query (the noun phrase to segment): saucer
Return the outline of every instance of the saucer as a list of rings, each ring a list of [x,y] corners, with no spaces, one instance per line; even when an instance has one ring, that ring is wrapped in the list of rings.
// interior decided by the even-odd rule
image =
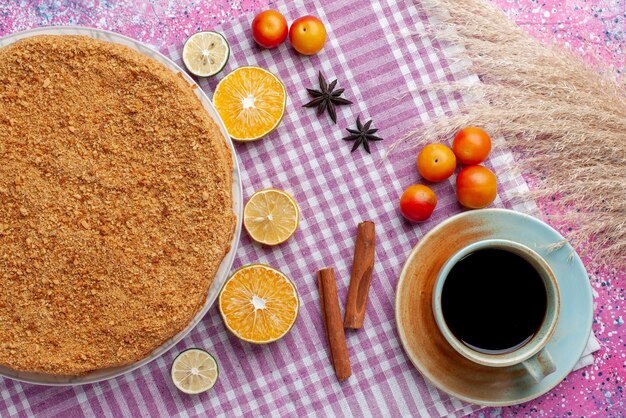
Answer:
[[[423,237],[411,252],[402,270],[396,290],[395,307],[396,321],[400,338],[408,357],[424,378],[441,390],[462,400],[484,406],[506,406],[522,403],[538,397],[552,389],[570,373],[582,354],[590,335],[593,315],[592,291],[586,271],[580,259],[569,243],[556,250],[550,250],[549,245],[563,242],[564,238],[555,230],[538,219],[521,213],[503,209],[484,209],[465,212],[450,218],[440,224]],[[496,368],[479,365],[468,360],[453,349],[438,329],[432,311],[432,293],[437,274],[447,259],[462,248],[470,244],[485,239],[506,239],[520,243],[532,249],[545,259],[555,274],[559,288],[561,301],[559,321],[553,335],[546,346],[556,364],[556,370],[537,384],[522,365]],[[506,273],[501,279],[506,280]]]

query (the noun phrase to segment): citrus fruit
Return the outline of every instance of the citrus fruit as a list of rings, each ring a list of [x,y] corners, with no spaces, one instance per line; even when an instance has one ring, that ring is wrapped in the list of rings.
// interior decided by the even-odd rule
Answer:
[[[271,245],[275,245],[283,243],[293,236],[298,227],[300,214],[298,206],[294,198],[284,191],[275,189],[265,189],[256,192],[250,198],[244,208],[243,222],[246,230],[252,239],[262,244]]]
[[[298,18],[293,22],[289,31],[290,42],[296,51],[304,55],[314,55],[323,49],[326,39],[326,30],[321,20],[314,16],[309,15]]]
[[[282,82],[273,73],[258,67],[240,67],[224,77],[217,86],[214,93],[213,102],[225,125],[229,134],[234,140],[249,141],[260,139],[274,130],[279,124],[284,116],[286,103],[286,91]]]
[[[174,384],[181,391],[188,394],[196,394],[201,393],[212,388],[217,380],[219,373],[218,365],[214,357],[206,351],[197,348],[193,348],[181,352],[175,359],[172,365],[171,372],[171,377]]]
[[[297,318],[299,307],[299,300],[297,290],[292,281],[279,271],[269,266],[258,264],[244,266],[236,271],[226,282],[219,295],[219,309],[227,328],[238,337],[248,342],[260,344],[272,342],[281,338],[291,329]]]
[[[229,45],[224,36],[216,32],[209,31],[205,32],[200,32],[193,35],[186,41],[183,48],[182,59],[188,71],[194,75],[201,77],[207,77],[212,76],[220,72],[224,67],[229,59],[230,51]]]

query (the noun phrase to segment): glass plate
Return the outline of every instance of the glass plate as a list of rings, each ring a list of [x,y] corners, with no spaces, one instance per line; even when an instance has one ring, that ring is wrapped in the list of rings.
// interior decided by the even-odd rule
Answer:
[[[229,252],[225,256],[221,263],[209,290],[205,304],[185,328],[142,360],[124,366],[97,370],[81,376],[59,376],[28,372],[22,372],[0,366],[0,376],[35,384],[59,386],[88,384],[116,377],[134,370],[146,364],[159,357],[175,345],[195,327],[214,303],[222,286],[227,278],[234,260],[241,232],[243,201],[241,179],[236,152],[221,118],[204,92],[198,87],[193,89],[208,113],[218,125],[230,148],[233,161],[232,192],[233,200],[233,210],[237,218],[237,222]],[[108,31],[93,28],[79,27],[59,26],[51,27],[37,28],[11,34],[0,38],[0,48],[22,39],[38,35],[80,35],[124,45],[158,61],[176,73],[181,73],[187,82],[192,86],[197,84],[190,76],[169,58],[136,40]]]

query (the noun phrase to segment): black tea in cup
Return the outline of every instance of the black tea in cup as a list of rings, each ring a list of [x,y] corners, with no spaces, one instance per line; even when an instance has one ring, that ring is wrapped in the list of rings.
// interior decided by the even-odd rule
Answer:
[[[546,316],[547,304],[547,292],[540,273],[526,260],[513,252],[495,248],[477,250],[469,254],[457,262],[448,274],[443,287],[441,297],[442,313],[447,326],[455,337],[473,350],[487,354],[502,354],[514,351],[529,342],[540,328]]]

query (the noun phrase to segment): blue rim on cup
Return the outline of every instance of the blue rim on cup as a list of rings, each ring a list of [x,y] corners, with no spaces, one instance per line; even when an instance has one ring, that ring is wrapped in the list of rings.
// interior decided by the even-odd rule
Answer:
[[[460,354],[471,361],[487,366],[496,367],[505,367],[518,364],[522,364],[533,378],[538,382],[551,373],[555,371],[556,366],[545,346],[554,332],[558,321],[560,306],[560,299],[558,285],[554,274],[546,261],[534,251],[524,245],[512,241],[501,239],[489,239],[476,242],[463,248],[448,259],[439,272],[434,286],[433,297],[433,313],[438,327],[448,343]],[[444,318],[441,303],[441,297],[443,286],[448,275],[453,266],[464,257],[478,250],[488,248],[505,250],[521,257],[533,266],[542,279],[546,289],[547,299],[546,315],[538,331],[532,339],[522,346],[510,352],[497,354],[489,354],[473,350],[456,338],[449,329]]]

